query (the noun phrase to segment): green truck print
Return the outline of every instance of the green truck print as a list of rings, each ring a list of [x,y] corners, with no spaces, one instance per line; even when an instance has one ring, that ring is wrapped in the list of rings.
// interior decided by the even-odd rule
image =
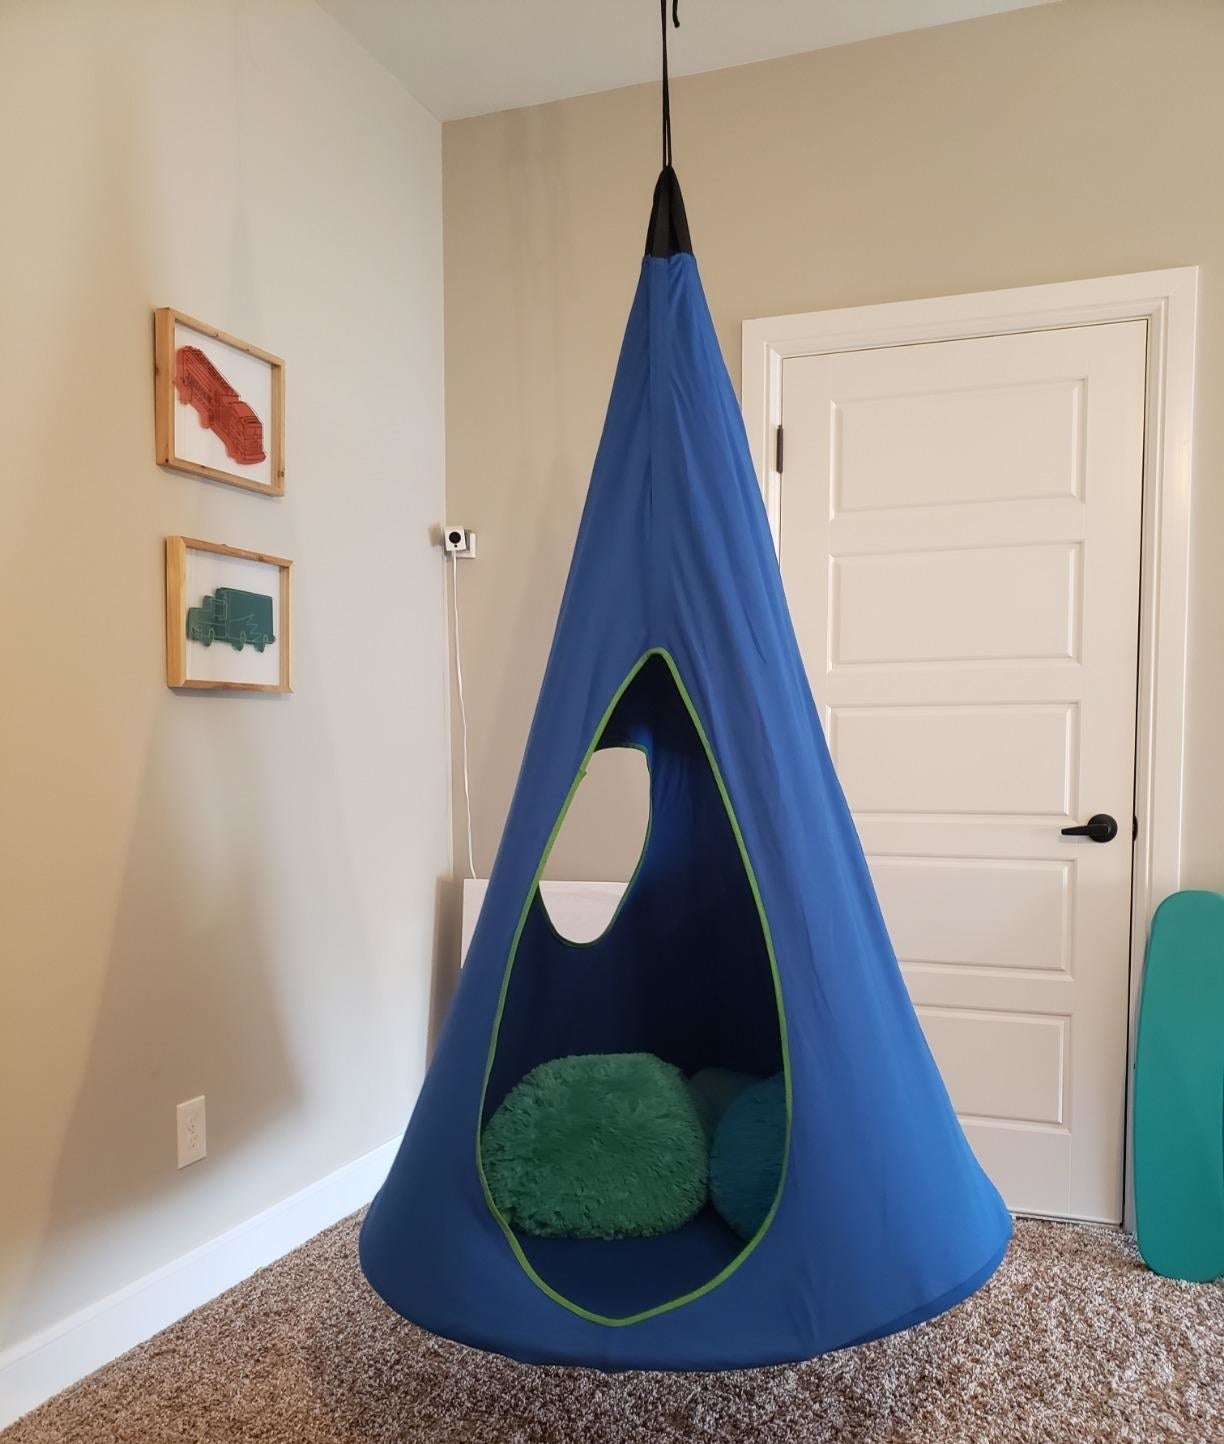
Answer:
[[[186,621],[187,639],[209,646],[216,640],[227,642],[238,652],[249,642],[261,654],[275,639],[273,632],[273,605],[271,596],[219,586],[214,594],[205,595],[200,606],[189,608]]]

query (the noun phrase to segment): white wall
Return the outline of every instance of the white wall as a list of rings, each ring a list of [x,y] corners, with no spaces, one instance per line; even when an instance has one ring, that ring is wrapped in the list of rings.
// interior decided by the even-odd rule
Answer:
[[[386,1140],[403,1126],[424,1067],[439,878],[449,872],[443,576],[427,530],[443,513],[440,127],[311,0],[5,0],[0,11],[0,1151],[0,1350],[255,1214]],[[153,458],[151,310],[171,304],[287,358],[287,496],[279,502],[158,469]],[[294,697],[174,695],[163,685],[162,538],[179,532],[284,554],[297,561]],[[201,1092],[208,1098],[209,1158],[175,1171],[174,1104]]]

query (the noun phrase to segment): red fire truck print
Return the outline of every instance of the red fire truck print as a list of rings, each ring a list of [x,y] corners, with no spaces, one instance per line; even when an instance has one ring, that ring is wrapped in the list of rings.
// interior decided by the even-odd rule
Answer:
[[[176,352],[175,387],[180,402],[195,409],[202,426],[213,431],[223,443],[229,458],[242,465],[252,465],[265,460],[262,423],[253,409],[244,401],[198,347],[182,346]]]

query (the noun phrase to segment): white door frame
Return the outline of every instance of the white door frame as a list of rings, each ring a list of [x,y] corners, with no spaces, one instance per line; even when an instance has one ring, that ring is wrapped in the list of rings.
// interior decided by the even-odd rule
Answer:
[[[782,368],[785,358],[1137,319],[1148,322],[1140,597],[1135,814],[1138,822],[1133,875],[1127,1080],[1129,1121],[1134,1039],[1147,935],[1156,904],[1180,886],[1195,354],[1198,267],[1184,268],[750,320],[742,328],[742,404],[751,453],[763,489],[776,549],[780,540],[781,486],[773,443],[782,412]],[[1124,1186],[1125,1227],[1133,1228],[1130,1131],[1128,1124]]]

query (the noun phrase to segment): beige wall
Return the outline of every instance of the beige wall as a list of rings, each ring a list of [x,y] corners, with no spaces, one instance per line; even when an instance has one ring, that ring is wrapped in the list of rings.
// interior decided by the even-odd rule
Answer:
[[[242,1221],[393,1136],[403,1125],[423,1067],[438,879],[449,867],[441,564],[427,537],[442,508],[440,135],[438,125],[311,0],[5,0],[0,13],[0,824],[0,1348]],[[159,470],[153,463],[151,311],[171,303],[286,356],[288,496],[279,502]],[[282,553],[297,561],[294,697],[174,695],[163,686],[162,537],[179,532]],[[174,1104],[201,1092],[208,1100],[209,1159],[175,1171]]]
[[[1214,559],[1224,542],[1224,188],[1218,181],[1224,134],[1224,5],[1218,0],[1066,0],[1061,4],[682,80],[674,86],[675,152],[700,265],[727,362],[738,380],[741,320],[753,317],[1198,263],[1202,282],[1185,883],[1224,887],[1224,752],[1218,741],[1224,692],[1224,569]],[[553,626],[641,250],[658,153],[658,87],[641,87],[445,125],[443,133],[446,288],[448,514],[480,530],[480,558],[464,572],[464,665],[471,731],[477,870],[487,870],[504,820]],[[640,836],[640,800],[611,777],[556,847],[551,876],[626,877]]]

